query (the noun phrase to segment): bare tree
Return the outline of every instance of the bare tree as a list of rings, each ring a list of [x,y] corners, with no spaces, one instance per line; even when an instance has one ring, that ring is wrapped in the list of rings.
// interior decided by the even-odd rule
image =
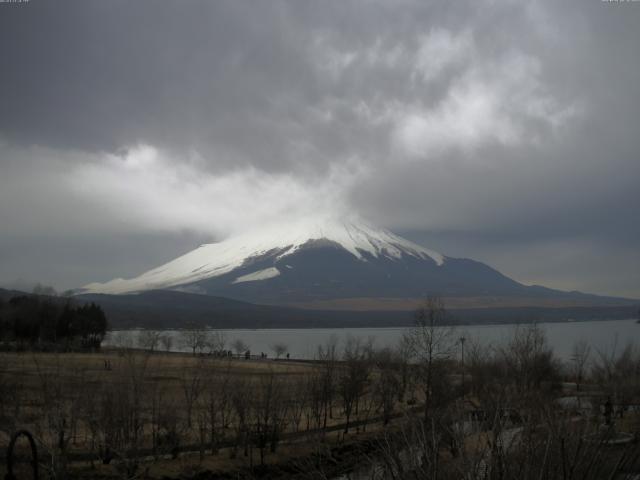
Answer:
[[[384,425],[388,424],[391,418],[401,384],[398,370],[394,364],[394,355],[392,351],[388,349],[383,349],[377,353],[374,360],[376,368],[377,375],[374,376],[373,395],[376,401],[378,407],[382,412]]]
[[[289,393],[288,398],[288,411],[291,425],[294,432],[299,432],[300,424],[303,415],[309,408],[309,391],[304,378],[295,378],[290,381],[286,389]]]
[[[236,458],[238,447],[243,446],[245,456],[249,456],[249,449],[250,419],[252,404],[252,393],[250,393],[251,386],[245,378],[241,377],[234,377],[231,381],[231,402],[233,406],[234,414],[234,420],[233,425],[235,432],[235,442],[233,447],[230,451],[231,458]]]
[[[218,445],[230,423],[232,406],[231,397],[231,374],[229,361],[222,372],[210,367],[202,398],[202,409],[205,416],[206,424],[208,431],[209,444],[212,455],[218,453]]]
[[[349,429],[351,416],[355,408],[357,414],[360,397],[363,395],[369,376],[369,364],[365,355],[365,349],[359,339],[353,337],[349,337],[346,343],[343,358],[344,363],[340,371],[338,382],[340,394],[343,402],[343,406],[345,417],[345,428],[344,433],[348,433]]]
[[[79,416],[80,406],[82,402],[82,390],[76,389],[75,385],[84,383],[85,368],[69,370],[63,365],[61,357],[57,355],[45,363],[40,361],[37,355],[33,355],[33,361],[38,375],[37,394],[37,403],[41,409],[42,415],[38,417],[35,427],[42,444],[50,455],[51,460],[50,473],[53,478],[67,478],[67,460],[69,445],[73,438]]]
[[[276,359],[279,359],[282,355],[286,354],[288,350],[288,346],[286,344],[282,343],[276,343],[270,346],[271,350],[275,353]]]
[[[240,355],[245,352],[249,349],[249,347],[244,341],[240,339],[237,339],[233,341],[231,345],[233,349],[236,353],[238,355]]]
[[[435,296],[430,296],[425,301],[423,305],[419,307],[415,313],[415,325],[407,335],[407,342],[411,347],[412,354],[417,361],[419,379],[423,387],[424,399],[424,420],[428,420],[435,397],[439,393],[433,387],[442,383],[443,378],[436,378],[437,375],[443,376],[442,363],[451,358],[455,342],[454,329],[449,323],[444,303],[441,297]]]
[[[153,353],[158,347],[160,343],[161,336],[161,332],[154,330],[144,330],[139,333],[138,337],[137,342],[140,347]]]
[[[284,426],[288,406],[284,394],[284,385],[281,377],[272,370],[267,374],[261,376],[254,387],[252,407],[251,424],[252,435],[259,449],[261,465],[264,465],[265,450],[268,445],[271,452],[275,453]]]
[[[207,349],[209,354],[217,353],[223,351],[225,347],[227,340],[225,333],[219,330],[209,330],[205,332],[204,346],[205,345]]]
[[[134,347],[134,343],[131,334],[131,332],[127,331],[119,331],[114,333],[111,340],[114,346],[120,349],[130,349]]]
[[[326,411],[325,380],[325,376],[324,372],[316,371],[307,376],[305,386],[307,396],[308,408],[306,412],[306,428],[308,431],[312,427],[319,430],[323,424],[323,415]],[[325,416],[325,427],[326,425],[326,414]]]
[[[201,360],[199,358],[197,362],[193,367],[185,366],[182,370],[179,382],[183,395],[188,430],[192,427],[193,410],[204,389],[205,384],[204,377],[204,367]]]
[[[411,367],[410,363],[412,355],[412,343],[410,339],[412,337],[404,335],[400,340],[397,346],[392,353],[392,361],[398,373],[398,384],[397,397],[399,402],[403,402],[411,381]]]
[[[614,403],[626,403],[640,391],[640,353],[634,345],[629,343],[622,350],[617,349],[617,340],[611,349],[597,350],[597,356],[594,360],[592,366],[592,377],[613,399]]]
[[[108,463],[115,458],[119,460],[116,466],[124,478],[133,478],[137,471],[140,461],[140,450],[143,444],[146,419],[144,413],[147,395],[149,391],[147,382],[149,355],[130,350],[123,352],[122,360],[112,373],[113,381],[108,383],[104,382],[95,396],[96,402],[94,411],[95,415],[95,430],[98,434],[101,451],[100,455],[104,463]]]
[[[205,328],[195,324],[191,324],[180,332],[183,347],[190,349],[195,357],[197,352],[201,352],[205,348],[206,344],[207,334]]]
[[[166,352],[170,352],[173,345],[173,338],[170,334],[165,334],[160,337],[160,341],[163,347]]]
[[[538,390],[543,381],[555,381],[559,376],[560,367],[547,341],[545,333],[538,325],[527,325],[516,329],[511,339],[506,346],[500,348],[499,352],[503,358],[509,380],[522,392],[529,392],[534,389]]]
[[[590,345],[586,341],[582,340],[573,345],[570,361],[570,370],[576,383],[576,390],[579,391],[585,374],[591,351]]]
[[[338,358],[337,348],[338,344],[338,340],[336,336],[332,335],[324,345],[319,345],[316,359],[320,362],[321,368],[321,394],[323,410],[323,428],[327,427],[328,418],[332,418],[332,413],[333,401],[336,391],[336,386]]]
[[[370,456],[377,478],[409,479],[476,480],[500,479],[504,480],[529,479],[562,480],[577,478],[588,480],[624,478],[632,478],[637,469],[640,447],[633,443],[615,450],[606,445],[606,437],[597,436],[591,441],[584,440],[593,435],[589,421],[569,420],[554,411],[552,399],[538,403],[536,415],[524,417],[517,428],[504,428],[504,420],[499,416],[491,418],[487,430],[473,426],[465,435],[459,431],[459,444],[466,440],[465,446],[452,455],[446,448],[446,435],[433,435],[422,422],[416,422],[409,419],[396,429],[384,431]],[[501,424],[497,429],[493,423]]]

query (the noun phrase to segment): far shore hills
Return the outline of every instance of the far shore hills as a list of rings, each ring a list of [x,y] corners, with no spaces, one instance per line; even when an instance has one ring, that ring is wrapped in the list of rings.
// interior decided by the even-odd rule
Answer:
[[[351,298],[311,301],[285,305],[273,305],[255,304],[227,298],[168,290],[153,290],[134,294],[119,295],[87,294],[71,297],[78,302],[95,302],[105,310],[111,329],[144,328],[165,329],[180,328],[194,324],[228,329],[239,328],[342,328],[367,327],[399,327],[413,325],[413,313],[423,299],[419,298]],[[480,296],[472,297],[443,297],[452,324],[494,324],[633,319],[639,316],[640,300],[580,294],[559,298]],[[17,295],[29,295],[24,292],[0,289],[0,298],[6,300]]]
[[[640,300],[586,295],[582,295],[576,297],[568,296],[564,298],[551,298],[527,296],[473,296],[455,297],[449,296],[443,298],[445,304],[448,309],[512,308],[533,307],[546,308],[597,307],[633,305],[640,305]],[[375,311],[414,311],[423,299],[414,297],[402,298],[376,298],[356,297],[350,298],[290,303],[289,306],[306,309],[318,310]]]

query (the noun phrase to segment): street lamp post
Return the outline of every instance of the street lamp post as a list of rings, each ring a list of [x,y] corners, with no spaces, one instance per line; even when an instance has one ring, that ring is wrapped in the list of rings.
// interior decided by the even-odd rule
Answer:
[[[465,376],[464,355],[464,344],[466,340],[465,336],[461,336],[459,340],[460,341],[461,349],[461,355],[462,377],[462,389],[463,397],[464,399],[465,391]]]

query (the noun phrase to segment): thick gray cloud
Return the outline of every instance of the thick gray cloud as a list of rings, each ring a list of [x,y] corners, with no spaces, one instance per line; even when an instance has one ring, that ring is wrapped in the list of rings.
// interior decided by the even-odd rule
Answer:
[[[638,59],[640,4],[629,2],[519,2],[500,0],[446,2],[361,0],[321,2],[281,1],[265,2],[33,1],[0,5],[0,224],[0,283],[43,280],[63,288],[118,276],[131,276],[187,250],[190,244],[225,235],[282,216],[354,210],[371,220],[448,254],[482,259],[517,279],[564,288],[640,297],[640,219],[638,214],[640,71]]]

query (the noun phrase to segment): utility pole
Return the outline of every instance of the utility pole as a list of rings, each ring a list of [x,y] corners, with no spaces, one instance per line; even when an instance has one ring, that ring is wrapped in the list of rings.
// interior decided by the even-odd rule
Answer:
[[[464,355],[464,344],[466,340],[465,336],[461,336],[459,340],[461,345],[461,355],[462,377],[462,388],[463,398],[464,400],[465,386],[465,376]]]

